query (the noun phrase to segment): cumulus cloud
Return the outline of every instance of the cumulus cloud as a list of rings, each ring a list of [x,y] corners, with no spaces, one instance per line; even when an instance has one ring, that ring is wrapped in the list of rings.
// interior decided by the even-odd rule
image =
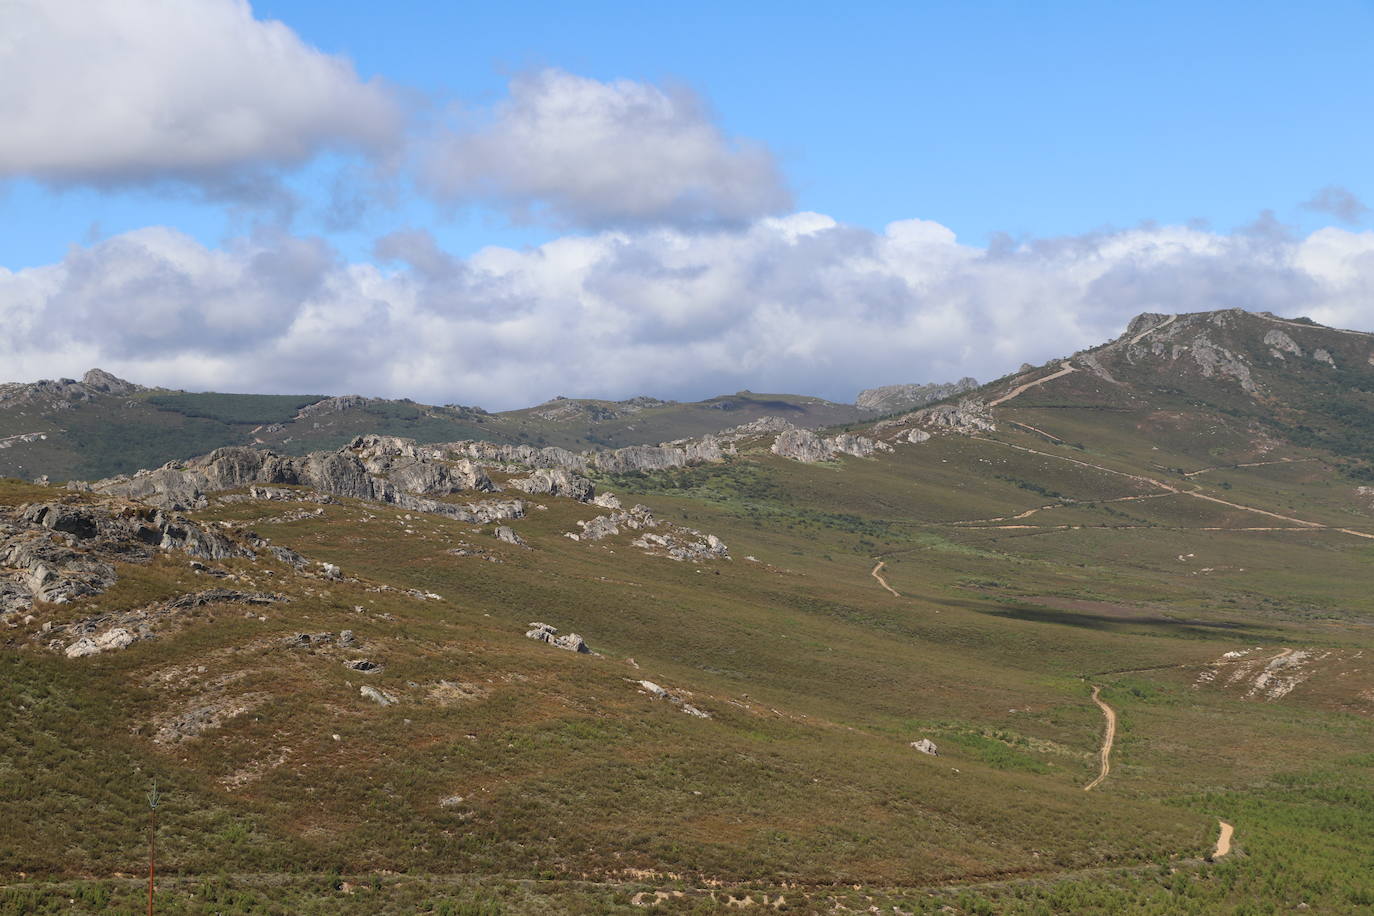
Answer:
[[[685,88],[666,89],[628,80],[603,82],[553,69],[518,77],[511,83],[509,97],[490,112],[469,112],[454,127],[433,137],[421,155],[421,186],[449,202],[483,203],[502,208],[516,221],[546,219],[560,225],[599,227],[657,224],[688,225],[739,223],[788,208],[791,199],[773,155],[759,144],[726,136],[699,98]]]
[[[1330,215],[1348,224],[1360,223],[1371,211],[1357,196],[1347,189],[1334,185],[1321,188],[1307,201],[1300,205],[1305,209]]]
[[[1226,235],[1170,225],[981,248],[960,243],[949,229],[934,222],[906,219],[875,233],[810,212],[692,233],[664,228],[563,237],[533,249],[488,248],[464,259],[446,252],[423,229],[398,233],[377,241],[377,264],[343,262],[321,242],[287,237],[246,239],[217,251],[168,229],[144,229],[72,251],[61,263],[0,275],[0,357],[11,379],[77,373],[98,364],[143,382],[192,388],[370,394],[510,408],[565,395],[699,398],[742,388],[819,394],[842,401],[878,384],[1001,375],[1025,361],[1042,362],[1115,337],[1133,314],[1243,307],[1356,328],[1374,328],[1374,233],[1327,228],[1304,238],[1263,233]]]
[[[83,184],[110,186],[178,180],[227,196],[262,194],[262,170],[300,163],[324,149],[355,147],[375,152],[394,142],[401,126],[400,113],[388,90],[376,82],[362,82],[348,61],[310,47],[282,22],[257,20],[246,0],[5,0],[0,13],[0,177],[30,177],[56,185]]]

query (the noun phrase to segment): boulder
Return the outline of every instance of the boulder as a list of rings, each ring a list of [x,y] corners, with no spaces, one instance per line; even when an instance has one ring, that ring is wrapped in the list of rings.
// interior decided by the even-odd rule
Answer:
[[[497,527],[493,532],[493,536],[500,541],[518,546],[526,546],[524,541],[511,527],[502,525]]]
[[[360,695],[364,698],[376,703],[381,706],[389,706],[397,703],[397,698],[389,692],[369,685],[364,685],[359,688]]]
[[[534,622],[528,625],[532,628],[525,633],[526,637],[545,642],[558,648],[579,653],[591,653],[581,635],[576,634],[556,635],[559,629],[544,623]]]
[[[909,746],[925,755],[938,756],[938,747],[934,742],[927,738],[922,738],[917,741],[911,742]]]

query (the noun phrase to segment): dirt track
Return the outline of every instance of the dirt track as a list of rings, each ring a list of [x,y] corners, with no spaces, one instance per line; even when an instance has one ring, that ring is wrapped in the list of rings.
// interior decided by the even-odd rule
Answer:
[[[1095,684],[1092,688],[1092,701],[1101,708],[1106,720],[1106,726],[1104,731],[1103,742],[1099,753],[1100,769],[1099,775],[1084,787],[1084,791],[1089,791],[1101,784],[1110,773],[1110,755],[1114,742],[1116,727],[1116,713],[1110,706],[1100,699],[1100,689]]]
[[[1231,850],[1231,843],[1233,832],[1233,826],[1227,822],[1219,820],[1220,832],[1215,849],[1211,857],[1213,859],[1220,858],[1230,854]]]
[[[901,594],[894,589],[889,584],[881,574],[881,571],[885,565],[885,561],[879,561],[871,571],[871,575],[878,581],[880,585],[894,596],[900,598]]]
[[[1006,394],[988,403],[987,407],[994,407],[1011,400],[1030,389],[1077,371],[1068,361],[1061,363],[1061,369],[1053,374],[1025,383],[1014,388]]]

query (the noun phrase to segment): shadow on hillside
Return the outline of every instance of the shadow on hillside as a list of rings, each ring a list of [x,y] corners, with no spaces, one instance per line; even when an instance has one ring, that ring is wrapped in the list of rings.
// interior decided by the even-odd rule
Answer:
[[[1025,603],[989,605],[970,601],[950,602],[985,615],[1035,623],[1070,626],[1113,632],[1133,632],[1193,639],[1212,639],[1224,634],[1228,637],[1259,641],[1271,641],[1276,637],[1272,631],[1249,622],[1221,620],[1176,619],[1156,614],[1143,613],[1131,616],[1112,615],[1074,610],[1063,610]]]

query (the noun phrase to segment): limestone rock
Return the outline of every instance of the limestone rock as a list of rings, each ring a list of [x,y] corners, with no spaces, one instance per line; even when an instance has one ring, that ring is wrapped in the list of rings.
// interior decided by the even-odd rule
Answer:
[[[359,692],[362,697],[378,704],[383,707],[393,705],[397,702],[397,697],[388,691],[368,685],[364,685],[359,688]]]
[[[525,542],[511,527],[502,525],[497,527],[492,534],[497,540],[518,546],[526,546]]]
[[[1301,357],[1305,354],[1302,349],[1284,330],[1272,329],[1265,334],[1262,342],[1271,347],[1271,354],[1282,359],[1285,353]]]
[[[878,413],[891,413],[899,411],[908,411],[936,401],[955,396],[978,387],[977,379],[966,377],[955,382],[947,383],[905,384],[884,386],[860,392],[855,402],[858,407]]]
[[[938,756],[938,747],[934,742],[927,738],[922,738],[917,741],[911,742],[909,746],[920,752],[929,755],[934,756]]]
[[[580,635],[573,633],[558,636],[558,629],[546,623],[533,622],[528,625],[532,628],[524,634],[529,638],[539,640],[559,648],[579,653],[590,653],[590,649]]]
[[[792,428],[778,434],[771,447],[771,451],[784,457],[805,463],[812,463],[834,459],[839,453],[859,457],[870,457],[879,451],[891,451],[891,446],[886,443],[844,432],[834,437],[823,439],[810,430]]]
[[[532,495],[563,497],[585,502],[591,499],[596,491],[591,481],[564,468],[551,469],[545,468],[535,471],[527,477],[513,479],[508,482],[511,486]]]
[[[805,463],[814,463],[828,460],[834,457],[834,451],[818,436],[810,430],[794,428],[778,434],[771,447],[771,451],[780,456]]]

